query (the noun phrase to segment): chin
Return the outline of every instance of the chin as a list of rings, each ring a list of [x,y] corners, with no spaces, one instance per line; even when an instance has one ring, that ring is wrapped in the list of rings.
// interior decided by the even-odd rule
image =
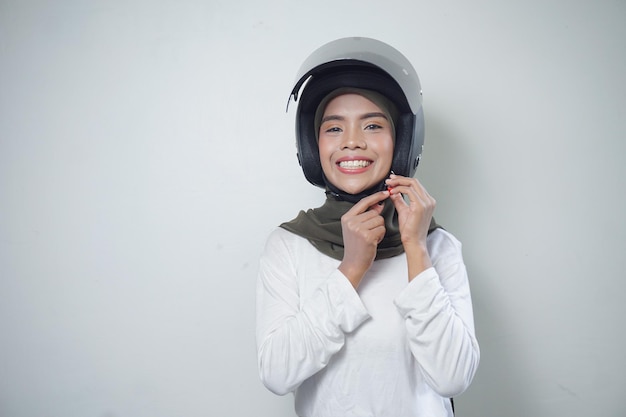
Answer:
[[[375,186],[377,184],[369,184],[371,185],[362,186],[364,185],[359,186],[355,186],[337,187],[341,189],[346,193],[354,195],[359,194]]]

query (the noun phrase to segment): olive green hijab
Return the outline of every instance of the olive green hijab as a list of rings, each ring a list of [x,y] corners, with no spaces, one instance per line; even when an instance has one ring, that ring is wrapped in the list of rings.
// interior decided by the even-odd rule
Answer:
[[[345,201],[338,200],[329,193],[325,202],[321,207],[300,212],[296,218],[280,225],[280,227],[307,239],[313,246],[326,255],[338,260],[342,260],[344,253],[341,218],[355,204]],[[384,219],[386,231],[383,239],[378,245],[376,259],[384,259],[396,256],[404,252],[398,225],[397,213],[392,201],[388,199],[383,202],[384,206],[381,215]],[[439,227],[432,218],[428,233]]]

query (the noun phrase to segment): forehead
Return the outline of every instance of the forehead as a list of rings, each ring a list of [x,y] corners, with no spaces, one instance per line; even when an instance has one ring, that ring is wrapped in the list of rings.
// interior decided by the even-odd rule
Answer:
[[[330,100],[326,106],[324,114],[339,112],[343,113],[352,112],[356,113],[367,112],[381,112],[383,111],[378,105],[367,98],[361,95],[353,93],[349,93],[340,95]]]

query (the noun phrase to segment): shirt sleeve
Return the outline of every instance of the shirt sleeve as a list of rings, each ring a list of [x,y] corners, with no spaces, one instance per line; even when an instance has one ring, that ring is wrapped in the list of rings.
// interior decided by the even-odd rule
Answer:
[[[420,368],[427,382],[435,392],[444,397],[453,397],[465,391],[470,384],[478,367],[480,352],[474,329],[473,312],[468,277],[462,258],[460,244],[452,236],[447,234],[446,239],[449,243],[432,267],[424,271],[414,278],[402,293],[395,300],[396,307],[405,320],[410,349]]]
[[[308,300],[301,300],[299,294],[296,263],[293,251],[281,236],[281,231],[270,236],[260,260],[257,288],[257,345],[259,373],[262,381],[269,390],[279,395],[283,395],[294,390],[306,379],[325,367],[332,356],[344,346],[345,334],[351,332],[367,319],[369,315],[356,292],[345,276],[338,270],[334,270]]]

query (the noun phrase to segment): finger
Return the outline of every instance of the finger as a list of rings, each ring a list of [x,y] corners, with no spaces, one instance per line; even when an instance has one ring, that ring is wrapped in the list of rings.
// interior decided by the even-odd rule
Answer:
[[[379,203],[373,205],[369,207],[366,213],[370,212],[375,213],[379,216],[382,212],[384,208],[384,205],[379,202]]]
[[[376,244],[379,244],[384,238],[386,231],[386,229],[383,224],[382,226],[378,226],[378,227],[372,230],[372,232],[376,238]]]
[[[343,215],[342,219],[342,223],[345,223],[348,227],[353,228],[357,228],[366,223],[374,219],[383,219],[380,215],[374,211],[368,210],[369,211],[352,216]]]
[[[416,178],[409,177],[405,177],[392,174],[386,181],[386,184],[394,188],[400,186],[410,187],[415,186],[422,186]]]
[[[413,187],[409,186],[395,186],[392,193],[394,198],[404,196],[408,197],[408,202],[415,203],[419,202],[424,203],[429,200],[426,195],[421,194],[419,190]]]
[[[361,234],[365,240],[374,243],[378,243],[385,236],[386,230],[383,219],[373,219],[367,222],[360,225],[359,230],[360,230],[359,234]]]
[[[401,193],[407,195],[411,201],[416,202],[420,201],[427,202],[433,200],[423,185],[416,179],[392,175],[392,177],[386,182],[391,188],[392,186],[391,194],[394,195]]]
[[[398,192],[399,193],[391,194],[390,198],[397,212],[400,213],[405,209],[409,206],[408,205],[404,198],[403,199],[402,193]]]
[[[386,191],[381,191],[365,197],[355,204],[346,214],[354,215],[366,212],[371,206],[375,205],[389,197],[389,192],[385,190]]]
[[[384,226],[384,218],[373,211],[368,211],[355,216],[351,217],[344,223],[348,228],[354,232],[360,233],[366,231],[370,230],[382,225]]]
[[[361,223],[362,225],[364,230],[369,230],[371,231],[376,229],[382,226],[384,229],[384,219],[380,216],[376,216],[368,219],[366,219]]]
[[[353,236],[360,236],[360,238],[367,242],[378,244],[385,234],[386,230],[383,217],[376,215],[368,218],[367,216],[369,212],[351,218],[348,222],[343,225],[344,238],[348,232]]]

